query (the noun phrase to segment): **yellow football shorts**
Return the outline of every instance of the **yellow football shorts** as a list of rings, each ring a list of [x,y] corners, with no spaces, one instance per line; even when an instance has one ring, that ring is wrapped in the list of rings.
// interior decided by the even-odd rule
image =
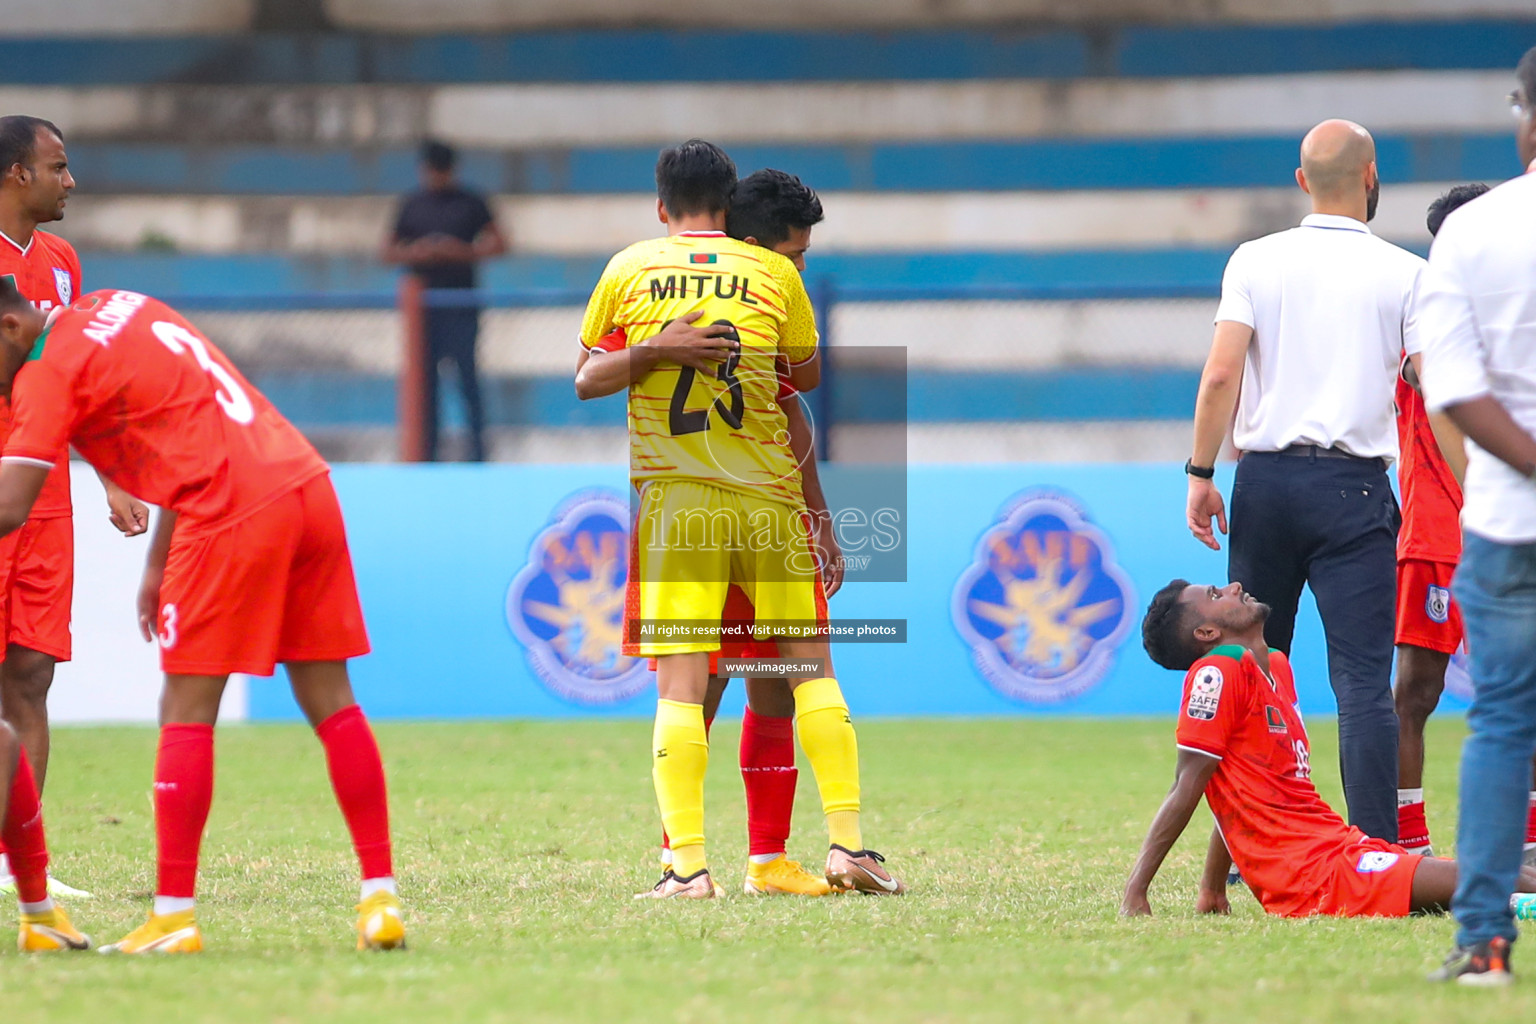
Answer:
[[[744,591],[754,607],[759,637],[803,634],[826,620],[826,603],[811,544],[810,521],[805,509],[692,480],[657,480],[644,485],[632,539],[626,607],[625,654],[647,656],[719,650],[719,628],[729,586],[734,583]],[[785,624],[776,628],[763,623]]]

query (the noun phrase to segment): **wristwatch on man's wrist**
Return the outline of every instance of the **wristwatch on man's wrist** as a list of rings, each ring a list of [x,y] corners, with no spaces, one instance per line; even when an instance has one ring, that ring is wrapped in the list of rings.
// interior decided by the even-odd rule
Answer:
[[[1184,466],[1184,472],[1189,476],[1210,481],[1214,476],[1214,467],[1201,467],[1194,464],[1192,459],[1188,459]]]

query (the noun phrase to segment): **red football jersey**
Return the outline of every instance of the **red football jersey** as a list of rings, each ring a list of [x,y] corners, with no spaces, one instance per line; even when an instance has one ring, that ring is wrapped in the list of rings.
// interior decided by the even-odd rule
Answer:
[[[228,358],[166,304],[133,292],[103,290],[86,295],[64,311],[41,337],[13,384],[14,423],[3,457],[42,463],[68,442],[109,478],[134,496],[180,513],[191,527],[232,524],[329,468],[307,440],[238,372]]]
[[[1298,710],[1293,677],[1285,655],[1270,651],[1268,679],[1250,652],[1238,646],[1218,647],[1194,664],[1187,674],[1177,730],[1177,745],[1222,759],[1204,793],[1233,859],[1247,885],[1268,912],[1288,917],[1315,914],[1342,850],[1363,836],[1344,822],[1319,796],[1311,780],[1309,741]]]
[[[15,244],[8,236],[0,232],[0,277],[13,276],[20,294],[38,308],[46,312],[58,306],[66,306],[81,293],[81,270],[75,250],[66,240],[40,230],[35,230],[31,242],[24,248]],[[72,513],[67,446],[58,451],[54,470],[50,473],[29,517],[36,519],[68,516]],[[0,444],[10,429],[10,405],[0,400]]]
[[[1403,503],[1397,554],[1399,560],[1419,560],[1454,564],[1460,561],[1461,545],[1459,516],[1462,505],[1462,492],[1440,450],[1431,428],[1422,395],[1399,376],[1396,393],[1397,417],[1400,446],[1398,474]]]

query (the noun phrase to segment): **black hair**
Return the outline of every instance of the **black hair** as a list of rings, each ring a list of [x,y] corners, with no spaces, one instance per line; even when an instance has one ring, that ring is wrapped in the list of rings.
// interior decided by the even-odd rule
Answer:
[[[457,159],[457,155],[454,149],[447,144],[438,140],[429,139],[423,142],[420,150],[421,160],[429,169],[438,172],[447,172],[454,169]]]
[[[1536,47],[1532,47],[1523,55],[1516,68],[1515,74],[1526,105],[1529,111],[1529,104],[1536,103]]]
[[[729,209],[732,193],[737,183],[737,170],[731,158],[716,145],[699,139],[691,139],[678,146],[661,151],[656,166],[656,179],[658,195],[668,214],[674,217],[721,212]]]
[[[823,207],[817,194],[798,177],[776,169],[767,168],[755,172],[738,182],[733,192],[727,217],[727,234],[739,240],[752,237],[761,245],[771,248],[785,241],[792,230],[810,228],[824,219]]]
[[[10,115],[0,117],[0,175],[5,174],[15,164],[30,165],[35,155],[37,134],[40,129],[45,129],[63,141],[63,133],[56,125],[45,119],[24,115]]]
[[[1431,236],[1437,235],[1447,216],[1461,206],[1489,191],[1491,187],[1481,182],[1454,186],[1431,203],[1427,211],[1426,224]]]
[[[1194,638],[1186,607],[1181,600],[1184,592],[1191,584],[1185,579],[1174,579],[1155,594],[1149,605],[1142,622],[1142,639],[1144,648],[1155,663],[1167,669],[1185,671],[1207,651]]]

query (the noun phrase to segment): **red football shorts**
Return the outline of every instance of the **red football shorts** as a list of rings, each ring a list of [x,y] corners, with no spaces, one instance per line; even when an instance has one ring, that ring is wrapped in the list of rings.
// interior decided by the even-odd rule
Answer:
[[[60,517],[26,520],[23,526],[0,542],[0,572],[3,576],[4,590],[0,598],[0,620],[7,645],[16,644],[51,656],[61,662],[71,659],[71,616],[74,562],[74,538],[72,517]]]
[[[751,628],[755,620],[755,610],[745,591],[733,583],[728,589],[726,600],[722,613],[722,625],[727,635],[723,637],[718,651],[709,653],[709,675],[718,675],[718,659],[775,658],[779,656],[777,641],[773,639],[758,640],[753,638]],[[654,671],[656,667],[656,658],[649,659],[650,668]]]
[[[1329,887],[1322,895],[1319,912],[1328,915],[1358,917],[1370,916],[1401,917],[1410,914],[1413,878],[1422,857],[1408,852],[1396,845],[1362,835],[1358,841],[1347,847],[1336,858]]]
[[[1463,638],[1463,626],[1459,608],[1451,597],[1451,581],[1456,568],[1454,564],[1416,560],[1405,560],[1398,563],[1397,591],[1398,599],[1395,642],[1429,649],[1450,655],[1455,653]]]
[[[341,660],[366,654],[369,648],[339,504],[328,474],[306,482],[255,513],[223,529],[174,533],[160,594],[159,636],[163,671],[172,674],[221,675],[233,672],[270,676],[279,662]]]

